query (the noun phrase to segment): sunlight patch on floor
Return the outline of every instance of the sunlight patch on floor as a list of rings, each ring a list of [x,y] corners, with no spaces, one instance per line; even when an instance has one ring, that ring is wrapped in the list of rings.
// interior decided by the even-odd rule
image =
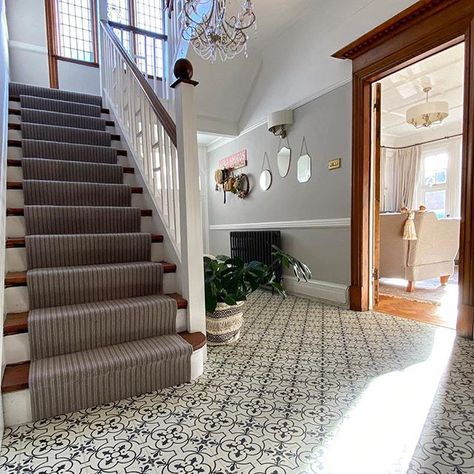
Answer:
[[[399,466],[399,473],[405,473],[408,467],[424,425],[438,387],[442,375],[449,360],[455,338],[454,332],[440,328],[436,330],[431,354],[427,360],[410,366],[404,370],[387,373],[374,379],[362,394],[358,402],[338,429],[332,441],[328,443],[323,463],[326,467],[324,472],[328,474],[379,474],[393,471],[394,466]]]

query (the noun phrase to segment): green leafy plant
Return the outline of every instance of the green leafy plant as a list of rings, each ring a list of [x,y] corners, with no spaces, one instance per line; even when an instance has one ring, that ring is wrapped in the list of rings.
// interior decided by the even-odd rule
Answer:
[[[237,302],[246,300],[249,295],[263,285],[269,286],[279,294],[286,297],[285,291],[277,279],[276,271],[280,265],[285,268],[292,268],[298,282],[302,279],[306,281],[311,278],[311,272],[306,265],[277,247],[273,245],[273,263],[269,265],[256,261],[246,263],[238,257],[232,258],[222,255],[212,258],[204,257],[205,290],[206,311],[211,313],[215,311],[218,303],[225,303],[232,306],[237,304]]]

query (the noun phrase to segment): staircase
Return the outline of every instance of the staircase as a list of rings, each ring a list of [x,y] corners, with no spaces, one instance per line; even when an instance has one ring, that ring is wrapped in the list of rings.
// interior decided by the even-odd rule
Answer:
[[[164,262],[166,248],[176,248],[176,242],[166,247],[169,231],[163,237],[156,230],[155,210],[143,208],[150,188],[137,185],[136,161],[128,162],[130,152],[125,149],[108,110],[103,108],[101,97],[12,83],[10,87],[7,200],[5,305],[7,314],[4,326],[4,345],[7,364],[2,383],[5,422],[7,426],[62,414],[187,382],[201,374],[205,357],[205,336],[200,332],[191,332],[188,302],[177,293],[176,264]],[[180,234],[179,244],[185,241]]]

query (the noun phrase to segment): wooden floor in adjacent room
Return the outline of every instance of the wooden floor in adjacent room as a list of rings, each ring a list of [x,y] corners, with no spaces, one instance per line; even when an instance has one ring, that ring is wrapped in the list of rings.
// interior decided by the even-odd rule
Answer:
[[[452,329],[456,329],[457,309],[457,305],[438,305],[427,302],[416,301],[394,296],[379,295],[379,302],[374,308],[375,311],[410,319]]]

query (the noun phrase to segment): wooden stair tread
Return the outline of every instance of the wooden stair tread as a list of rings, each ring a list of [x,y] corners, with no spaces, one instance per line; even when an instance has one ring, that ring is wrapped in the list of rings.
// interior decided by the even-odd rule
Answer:
[[[7,190],[22,190],[23,188],[23,182],[16,182],[8,181],[7,184]],[[136,186],[138,187],[131,187],[131,190],[132,194],[143,194],[143,187]],[[86,184],[108,184],[106,183],[83,183]]]
[[[22,312],[18,313],[7,313],[4,324],[4,336],[9,336],[28,332],[28,318],[29,312]],[[187,309],[187,300],[178,293],[171,293],[166,295],[176,300],[178,309]]]
[[[6,248],[24,248],[26,244],[25,243],[25,238],[23,237],[18,237],[16,238],[7,238],[6,241]],[[151,239],[152,243],[160,243],[164,241],[164,239],[163,235],[156,234],[152,234]]]
[[[22,271],[20,272],[8,272],[5,277],[5,288],[20,286],[27,286],[27,271]],[[165,274],[170,273],[176,273],[176,264],[163,261],[156,263],[161,263],[163,267],[163,271]]]
[[[24,216],[24,209],[22,208],[7,208],[7,216]],[[141,216],[143,217],[147,217],[152,216],[152,212],[154,212],[150,209],[142,209],[141,212]],[[102,206],[100,207],[104,207],[106,206]]]
[[[5,368],[2,384],[2,393],[8,393],[21,390],[28,389],[29,385],[29,377],[30,361],[20,363],[7,365]],[[206,336],[201,333],[193,333],[183,332],[178,334],[187,342],[193,346],[193,351],[197,351],[206,345]]]
[[[2,382],[2,393],[7,393],[27,389],[29,385],[28,383],[29,375],[30,362],[29,361],[25,362],[6,365]]]
[[[5,319],[4,324],[4,336],[7,336],[24,333],[28,332],[28,316],[29,312],[23,312],[19,313],[8,313]]]
[[[21,109],[9,108],[8,110],[8,114],[10,115],[14,115],[21,116]],[[114,121],[110,120],[106,120],[106,126],[115,126],[115,125]],[[67,115],[77,115],[75,114],[69,114],[62,112],[50,111],[49,112],[54,113],[63,113]],[[95,117],[91,116],[90,118],[98,118],[100,117]],[[47,112],[49,111],[46,110],[44,111]]]
[[[196,351],[200,349],[206,345],[207,341],[206,337],[203,333],[199,332],[194,333],[184,332],[177,333],[190,344],[193,346],[193,351]]]
[[[22,140],[20,139],[8,139],[8,147],[22,147]],[[117,155],[120,156],[127,156],[127,151],[123,149],[117,149]],[[74,144],[73,142],[73,145],[77,145],[79,144]]]
[[[8,126],[8,130],[16,130],[21,131],[22,127],[22,123],[9,123]],[[118,134],[112,133],[114,134],[110,134],[111,138],[111,140],[120,141],[121,139],[120,135]],[[98,130],[96,130],[90,130],[88,131],[94,132]],[[36,125],[47,125],[45,124],[33,124]],[[73,127],[64,127],[67,128],[75,128]],[[89,129],[79,129],[82,130],[87,130]]]
[[[20,97],[18,96],[10,95],[9,97],[9,101],[18,102],[20,102]],[[101,107],[101,113],[108,114],[110,113],[110,109]],[[65,101],[62,99],[51,99],[54,100],[60,100]],[[74,103],[74,101],[67,101],[65,102],[70,102]],[[86,105],[95,105],[93,104],[83,104]],[[81,102],[80,104],[82,104]]]

